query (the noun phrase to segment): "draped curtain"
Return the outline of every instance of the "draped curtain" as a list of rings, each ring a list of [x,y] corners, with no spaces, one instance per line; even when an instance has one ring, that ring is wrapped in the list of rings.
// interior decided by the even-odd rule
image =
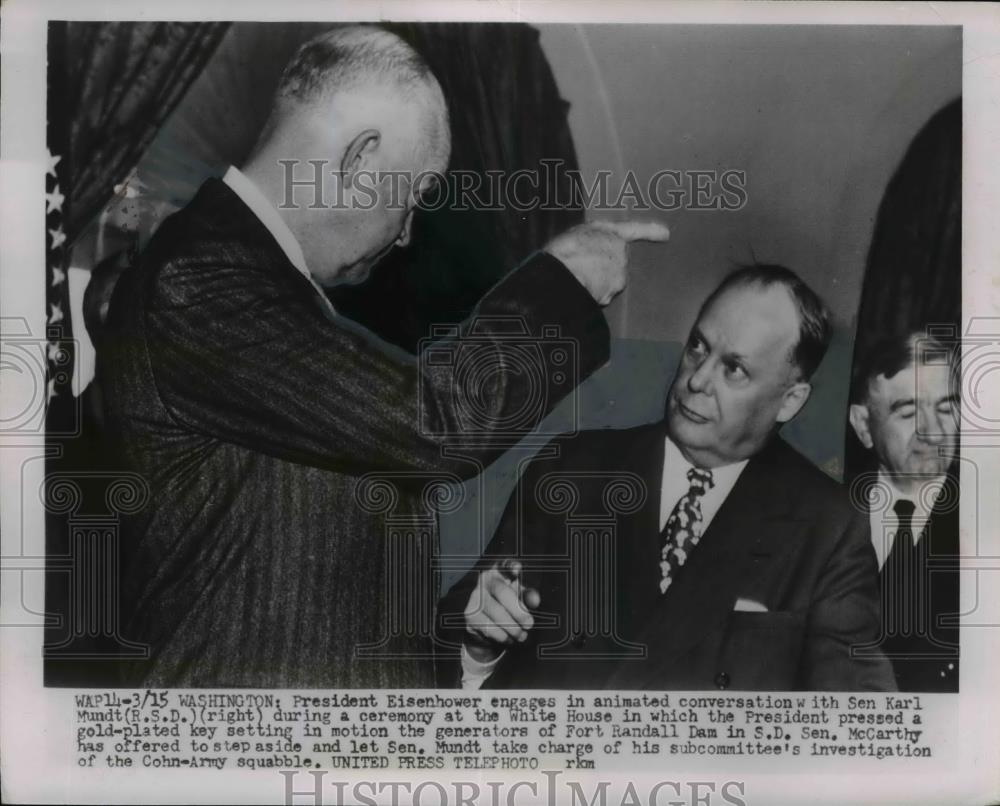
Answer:
[[[938,111],[915,137],[889,183],[879,208],[864,275],[854,351],[855,362],[880,339],[939,326],[958,335],[961,317],[961,204],[962,106],[959,98]],[[845,478],[849,479],[871,468],[872,458],[848,426],[845,450]]]
[[[227,24],[52,22],[49,27],[47,133],[49,155],[46,182],[47,395],[46,426],[49,449],[46,462],[46,586],[45,684],[114,685],[114,654],[142,650],[119,637],[117,619],[117,512],[108,511],[115,503],[109,485],[130,485],[126,474],[102,473],[103,446],[89,419],[89,400],[75,399],[70,388],[74,361],[67,274],[71,246],[116,195],[128,204],[123,186],[165,118],[169,115],[215,49]]]
[[[50,397],[61,394],[70,374],[67,365],[72,359],[68,343],[59,344],[54,337],[60,331],[68,337],[68,296],[65,271],[70,248],[86,227],[116,194],[116,187],[123,184],[160,127],[214,51],[229,23],[51,22],[49,29],[48,62],[48,126],[49,172],[47,179],[47,197],[49,324],[54,326],[50,348]]]
[[[582,208],[568,203],[572,187],[569,171],[577,169],[576,155],[567,119],[568,103],[561,98],[535,28],[524,24],[481,23],[477,24],[411,24],[386,26],[411,43],[425,58],[441,84],[450,112],[452,131],[451,171],[468,170],[485,177],[487,171],[501,171],[506,177],[521,169],[538,173],[538,189],[529,194],[524,183],[523,196],[557,201],[546,209],[518,209],[506,204],[501,210],[451,209],[456,187],[450,185],[448,203],[435,210],[418,210],[410,248],[391,252],[362,286],[340,288],[330,294],[336,307],[391,342],[413,352],[432,324],[454,323],[466,318],[481,295],[507,272],[556,233],[583,220]],[[547,170],[541,160],[558,160],[559,171]]]

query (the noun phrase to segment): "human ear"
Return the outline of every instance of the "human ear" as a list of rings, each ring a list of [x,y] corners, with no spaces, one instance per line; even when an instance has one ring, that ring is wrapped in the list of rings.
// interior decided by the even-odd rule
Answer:
[[[403,227],[395,242],[396,246],[404,247],[408,245],[411,239],[414,210],[411,209],[405,217]]]
[[[870,413],[867,405],[861,404],[852,404],[849,409],[849,420],[854,431],[860,441],[866,449],[872,449],[873,443],[870,431]]]
[[[354,137],[348,144],[341,159],[340,172],[346,185],[350,185],[353,177],[364,168],[366,163],[378,148],[381,140],[380,131],[373,129],[366,129]]]
[[[793,384],[785,391],[780,408],[775,422],[784,423],[790,420],[798,413],[808,400],[811,392],[811,384],[801,381]]]

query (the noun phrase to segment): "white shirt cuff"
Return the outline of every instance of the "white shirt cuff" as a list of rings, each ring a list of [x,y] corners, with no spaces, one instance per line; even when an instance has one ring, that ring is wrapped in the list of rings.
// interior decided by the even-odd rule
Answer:
[[[474,659],[469,653],[464,643],[461,650],[461,658],[462,672],[461,685],[462,689],[478,690],[492,673],[497,664],[503,656],[503,652],[490,662],[482,662]]]

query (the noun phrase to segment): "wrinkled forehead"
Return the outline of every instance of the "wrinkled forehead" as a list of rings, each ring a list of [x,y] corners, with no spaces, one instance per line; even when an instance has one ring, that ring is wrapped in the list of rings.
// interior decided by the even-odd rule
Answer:
[[[800,325],[798,312],[787,290],[779,285],[764,287],[753,284],[727,288],[705,307],[695,326],[714,348],[738,353],[751,359],[757,364],[778,367],[789,364],[793,350],[798,342]]]

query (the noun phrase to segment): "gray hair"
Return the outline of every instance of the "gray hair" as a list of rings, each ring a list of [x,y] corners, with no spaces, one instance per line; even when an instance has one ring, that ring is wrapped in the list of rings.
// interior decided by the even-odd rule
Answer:
[[[285,69],[276,92],[271,114],[258,141],[258,146],[270,137],[284,114],[296,108],[310,105],[343,92],[366,86],[397,92],[406,99],[425,105],[430,113],[424,117],[422,137],[429,144],[449,139],[448,110],[440,86],[426,61],[405,41],[393,33],[373,25],[343,25],[312,38],[300,47]]]
[[[302,45],[285,69],[275,97],[280,100],[307,102],[367,83],[394,84],[402,88],[431,83],[435,81],[428,65],[413,48],[393,33],[372,25],[349,25],[338,27],[315,37]]]

